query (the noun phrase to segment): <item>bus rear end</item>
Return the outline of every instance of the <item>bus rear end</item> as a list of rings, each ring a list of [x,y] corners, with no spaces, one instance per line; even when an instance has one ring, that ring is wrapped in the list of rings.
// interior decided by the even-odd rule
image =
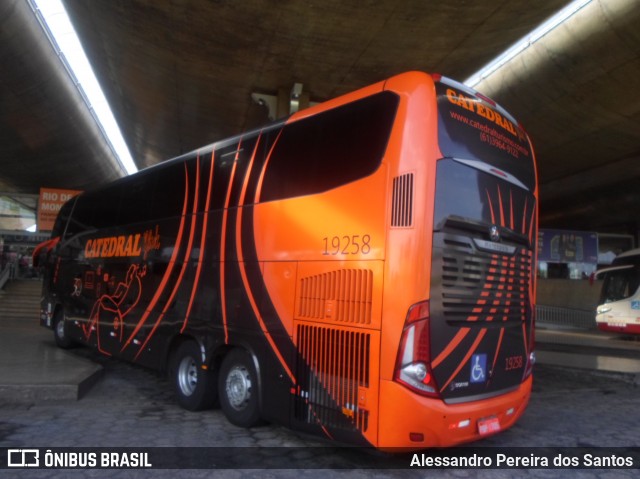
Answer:
[[[462,85],[435,75],[432,84],[418,88],[397,84],[398,89],[406,88],[421,107],[400,108],[402,135],[413,134],[416,138],[396,151],[397,164],[390,167],[399,179],[410,175],[411,205],[405,223],[393,225],[394,210],[407,211],[406,200],[392,205],[392,226],[388,234],[385,288],[391,283],[402,285],[385,295],[380,395],[380,418],[378,442],[380,448],[447,446],[472,441],[511,427],[522,414],[530,397],[534,351],[535,251],[537,232],[537,188],[533,152],[527,135],[508,113],[486,97]],[[416,137],[417,124],[425,133]]]

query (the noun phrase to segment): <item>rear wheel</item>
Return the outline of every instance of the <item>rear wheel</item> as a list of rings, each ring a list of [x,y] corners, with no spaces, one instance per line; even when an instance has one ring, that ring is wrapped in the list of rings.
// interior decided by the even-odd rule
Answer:
[[[75,343],[69,338],[67,330],[67,323],[65,319],[64,313],[62,310],[58,310],[54,316],[53,327],[54,338],[57,346],[63,349],[67,349],[71,348]]]
[[[203,410],[213,407],[217,399],[216,372],[203,368],[202,355],[197,343],[193,341],[189,341],[180,345],[173,357],[171,371],[172,379],[178,404],[185,409],[192,411]]]
[[[259,388],[255,366],[249,353],[241,349],[235,349],[226,356],[222,364],[219,378],[220,404],[225,415],[232,424],[242,427],[253,427],[262,423],[259,407]]]

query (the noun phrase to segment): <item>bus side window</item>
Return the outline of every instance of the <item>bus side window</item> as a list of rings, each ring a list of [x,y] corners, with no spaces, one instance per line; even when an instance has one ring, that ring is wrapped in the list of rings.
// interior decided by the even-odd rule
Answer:
[[[70,216],[77,200],[77,196],[65,203],[59,212],[54,225],[51,235],[52,238],[62,238],[65,233]]]
[[[123,188],[121,184],[114,187],[113,185],[108,187],[109,195],[103,192],[87,197],[90,201],[90,207],[93,213],[92,221],[87,226],[97,229],[106,228],[118,224],[117,219],[118,219],[119,205],[121,204]]]
[[[260,198],[262,202],[320,193],[365,177],[375,172],[381,163],[394,121],[398,102],[398,96],[390,92],[382,92],[340,107],[285,125],[267,165]]]
[[[76,199],[75,204],[66,214],[71,214],[63,228],[63,235],[58,254],[63,258],[69,259],[73,258],[77,258],[82,250],[81,239],[88,234],[96,230],[93,226],[93,212],[91,208],[91,200],[88,201],[86,195],[81,195]]]
[[[96,202],[91,194],[84,194],[78,198],[65,231],[63,240],[67,241],[79,235],[83,235],[94,230],[99,227],[100,221],[96,221],[102,211],[97,208]],[[117,212],[117,209],[111,213],[113,218]]]
[[[116,224],[125,225],[139,223],[148,221],[150,217],[151,201],[155,182],[153,178],[142,177],[127,178],[127,181],[123,184],[120,196],[118,216]]]
[[[147,220],[154,221],[163,218],[172,218],[181,216],[185,198],[185,166],[183,162],[179,162],[165,166],[160,166],[161,170],[155,175],[155,181],[149,186],[152,188],[149,193],[151,195],[147,200],[150,206],[150,209],[147,216]]]

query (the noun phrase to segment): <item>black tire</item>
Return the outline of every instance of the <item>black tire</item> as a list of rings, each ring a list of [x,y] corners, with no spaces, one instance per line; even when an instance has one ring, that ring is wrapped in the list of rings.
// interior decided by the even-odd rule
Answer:
[[[54,337],[56,344],[59,348],[65,349],[69,349],[75,345],[74,341],[69,337],[68,332],[67,321],[66,323],[64,313],[61,309],[54,315],[53,325],[53,329]]]
[[[217,400],[217,379],[215,370],[203,369],[202,356],[198,344],[192,340],[180,345],[173,356],[170,371],[178,404],[186,410],[195,411],[208,409],[214,406]]]
[[[259,383],[255,367],[252,358],[249,353],[241,349],[234,349],[225,357],[220,370],[218,389],[220,396],[220,406],[227,419],[234,425],[247,428],[263,424],[260,414],[259,399]]]

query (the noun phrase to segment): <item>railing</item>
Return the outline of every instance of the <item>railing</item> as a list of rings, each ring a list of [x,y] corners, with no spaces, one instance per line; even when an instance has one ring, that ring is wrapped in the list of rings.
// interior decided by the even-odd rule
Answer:
[[[542,305],[536,305],[536,323],[540,326],[587,329],[596,329],[595,315],[595,311],[589,311]]]

